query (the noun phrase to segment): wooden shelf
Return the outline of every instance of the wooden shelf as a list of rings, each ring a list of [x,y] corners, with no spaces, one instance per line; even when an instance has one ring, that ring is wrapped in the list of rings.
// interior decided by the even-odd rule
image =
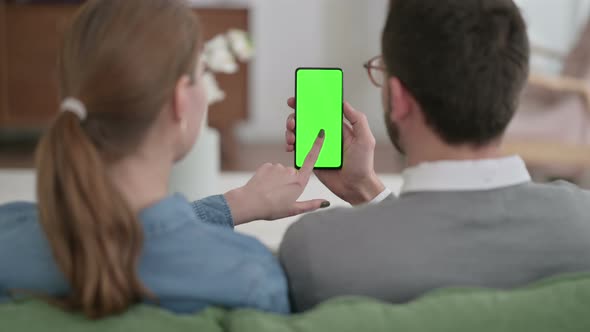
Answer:
[[[71,17],[80,5],[75,4],[49,3],[24,4],[0,0],[0,130],[37,129],[45,128],[57,113],[59,104],[58,89],[57,56],[63,34]],[[219,130],[222,140],[222,150],[223,166],[229,169],[236,158],[237,143],[234,134],[235,125],[248,118],[248,65],[241,64],[238,74],[217,76],[220,86],[228,96],[223,102],[213,105],[210,109],[209,122],[210,126]],[[233,28],[248,30],[249,13],[247,8],[196,8],[203,27],[203,36],[207,40],[220,33],[224,33]]]

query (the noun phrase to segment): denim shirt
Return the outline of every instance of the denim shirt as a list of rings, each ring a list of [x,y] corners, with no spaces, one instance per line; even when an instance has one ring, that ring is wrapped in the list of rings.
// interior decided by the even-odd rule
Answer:
[[[191,204],[182,195],[172,195],[142,211],[139,216],[144,232],[144,243],[139,263],[139,275],[144,284],[156,297],[160,306],[177,313],[190,313],[197,312],[209,306],[218,306],[228,308],[251,308],[270,312],[285,313],[290,312],[286,277],[277,260],[258,240],[233,232],[233,220],[224,196],[214,196]],[[14,299],[15,290],[23,290],[54,296],[62,296],[68,293],[69,287],[63,275],[56,265],[49,245],[38,220],[37,206],[32,203],[12,203],[0,206],[0,304]]]

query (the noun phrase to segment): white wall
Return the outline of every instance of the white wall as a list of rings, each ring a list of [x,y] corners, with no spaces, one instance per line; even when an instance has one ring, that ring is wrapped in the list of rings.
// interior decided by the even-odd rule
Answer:
[[[251,27],[258,55],[252,65],[251,84],[250,121],[240,128],[239,135],[246,142],[282,142],[284,135],[284,123],[289,110],[286,105],[286,99],[294,94],[294,70],[300,66],[339,66],[345,70],[345,98],[357,108],[367,114],[378,140],[387,141],[386,131],[383,124],[380,91],[371,85],[362,66],[363,62],[380,52],[380,33],[384,23],[388,0],[225,0],[250,4],[252,10]],[[515,0],[523,9],[529,25],[531,38],[534,43],[566,52],[571,45],[576,30],[590,9],[590,0]],[[559,64],[535,59],[534,65],[548,71],[559,71]]]
[[[257,55],[252,65],[251,86],[251,120],[240,129],[240,135],[245,142],[282,142],[284,135],[284,123],[289,110],[286,104],[286,99],[294,94],[294,73],[296,68],[302,66],[334,66],[343,68],[345,75],[345,98],[359,109],[366,112],[379,136],[385,137],[385,130],[382,123],[381,104],[378,90],[371,85],[362,66],[365,61],[379,53],[379,36],[384,17],[387,0],[252,0],[252,27]]]
[[[529,28],[529,34],[532,44],[550,48],[565,54],[569,51],[575,41],[577,34],[583,23],[587,20],[590,7],[590,0],[516,0],[523,12]],[[561,68],[561,63],[549,60],[533,55],[532,64],[533,68],[551,73],[557,73]]]
[[[323,40],[321,34],[324,29],[322,1],[312,0],[260,0],[253,2],[251,17],[251,28],[256,49],[256,56],[251,67],[251,80],[250,119],[247,125],[242,128],[240,135],[246,142],[261,141],[279,141],[280,137],[284,137],[284,124],[287,114],[286,99],[294,94],[294,71],[298,66],[307,65],[318,65],[323,56]]]

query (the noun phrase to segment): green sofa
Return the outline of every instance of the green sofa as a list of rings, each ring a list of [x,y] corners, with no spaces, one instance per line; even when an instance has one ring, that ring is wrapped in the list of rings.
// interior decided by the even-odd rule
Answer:
[[[137,306],[121,316],[94,322],[88,321],[79,315],[68,314],[38,301],[26,301],[18,303],[0,305],[0,331],[108,332],[195,331],[285,332],[326,331],[455,331],[544,331],[567,332],[571,331],[590,332],[590,274],[563,276],[544,281],[522,289],[507,291],[476,289],[448,289],[434,292],[408,304],[402,305],[391,305],[364,298],[343,298],[330,301],[305,314],[289,316],[278,316],[249,310],[229,311],[218,309],[210,309],[198,315],[178,316],[149,306]]]

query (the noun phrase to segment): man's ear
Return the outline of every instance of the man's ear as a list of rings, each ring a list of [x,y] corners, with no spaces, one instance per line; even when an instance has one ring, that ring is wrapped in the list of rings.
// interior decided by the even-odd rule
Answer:
[[[174,90],[174,94],[172,103],[172,107],[173,117],[176,122],[181,123],[186,118],[186,114],[189,109],[190,105],[190,98],[189,91],[190,93],[191,82],[190,78],[186,74],[178,80]]]
[[[405,87],[398,78],[392,76],[389,80],[389,101],[392,109],[390,114],[392,122],[397,123],[404,120],[411,113],[414,103],[414,98]]]

